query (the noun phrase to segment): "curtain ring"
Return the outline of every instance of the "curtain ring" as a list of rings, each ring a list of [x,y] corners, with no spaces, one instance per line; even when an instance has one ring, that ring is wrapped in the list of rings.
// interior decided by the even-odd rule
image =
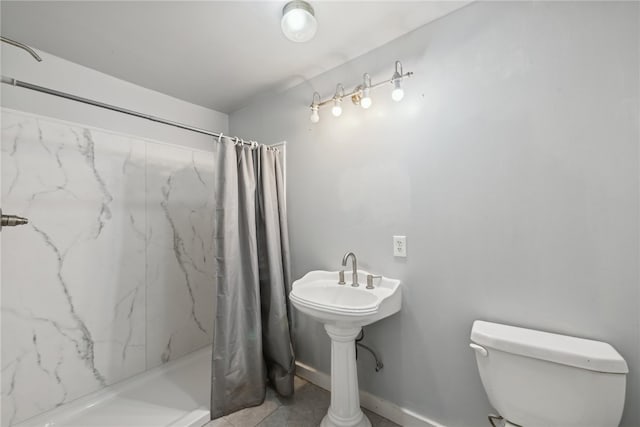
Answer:
[[[223,134],[221,131],[220,134],[218,136],[218,142],[220,143],[222,139],[223,135]]]
[[[239,139],[240,138],[236,137],[234,139],[234,146],[237,146],[239,143]]]

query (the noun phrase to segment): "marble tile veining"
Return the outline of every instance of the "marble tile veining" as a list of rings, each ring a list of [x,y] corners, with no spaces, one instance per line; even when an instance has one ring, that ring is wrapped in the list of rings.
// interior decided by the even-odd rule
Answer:
[[[214,285],[212,269],[211,209],[213,161],[207,154],[7,110],[2,110],[2,206],[5,212],[29,217],[30,224],[2,231],[2,384],[2,425],[8,426],[211,343]],[[158,332],[165,327],[169,335]]]
[[[214,224],[213,155],[196,155],[191,151],[176,147],[156,145],[147,147],[147,234],[149,238],[147,268],[147,358],[148,368],[181,356],[197,348],[211,343],[213,334],[214,278],[213,228]]]

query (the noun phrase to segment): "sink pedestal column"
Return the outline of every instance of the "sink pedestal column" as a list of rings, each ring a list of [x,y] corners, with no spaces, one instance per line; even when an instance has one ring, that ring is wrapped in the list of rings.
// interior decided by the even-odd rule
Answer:
[[[361,327],[341,327],[325,324],[325,328],[332,341],[331,356],[331,403],[327,414],[321,422],[321,427],[372,427],[369,419],[365,416],[360,407],[355,348],[355,339],[361,331]]]

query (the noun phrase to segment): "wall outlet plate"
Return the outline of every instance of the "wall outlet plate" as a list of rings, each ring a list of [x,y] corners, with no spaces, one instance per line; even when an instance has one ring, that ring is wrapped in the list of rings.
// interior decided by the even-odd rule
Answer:
[[[394,256],[399,257],[406,257],[407,255],[407,243],[406,236],[393,236],[393,250]]]

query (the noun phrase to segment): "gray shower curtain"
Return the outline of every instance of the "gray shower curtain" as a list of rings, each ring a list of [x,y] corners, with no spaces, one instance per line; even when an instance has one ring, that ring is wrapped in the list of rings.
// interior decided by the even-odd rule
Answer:
[[[216,168],[216,225],[215,230],[217,278],[217,294],[212,367],[211,419],[217,418],[244,408],[261,404],[265,397],[267,379],[280,395],[287,396],[293,394],[293,381],[295,362],[289,326],[290,315],[287,300],[290,283],[289,251],[283,173],[279,153],[262,146],[254,148],[223,141],[215,144]]]

